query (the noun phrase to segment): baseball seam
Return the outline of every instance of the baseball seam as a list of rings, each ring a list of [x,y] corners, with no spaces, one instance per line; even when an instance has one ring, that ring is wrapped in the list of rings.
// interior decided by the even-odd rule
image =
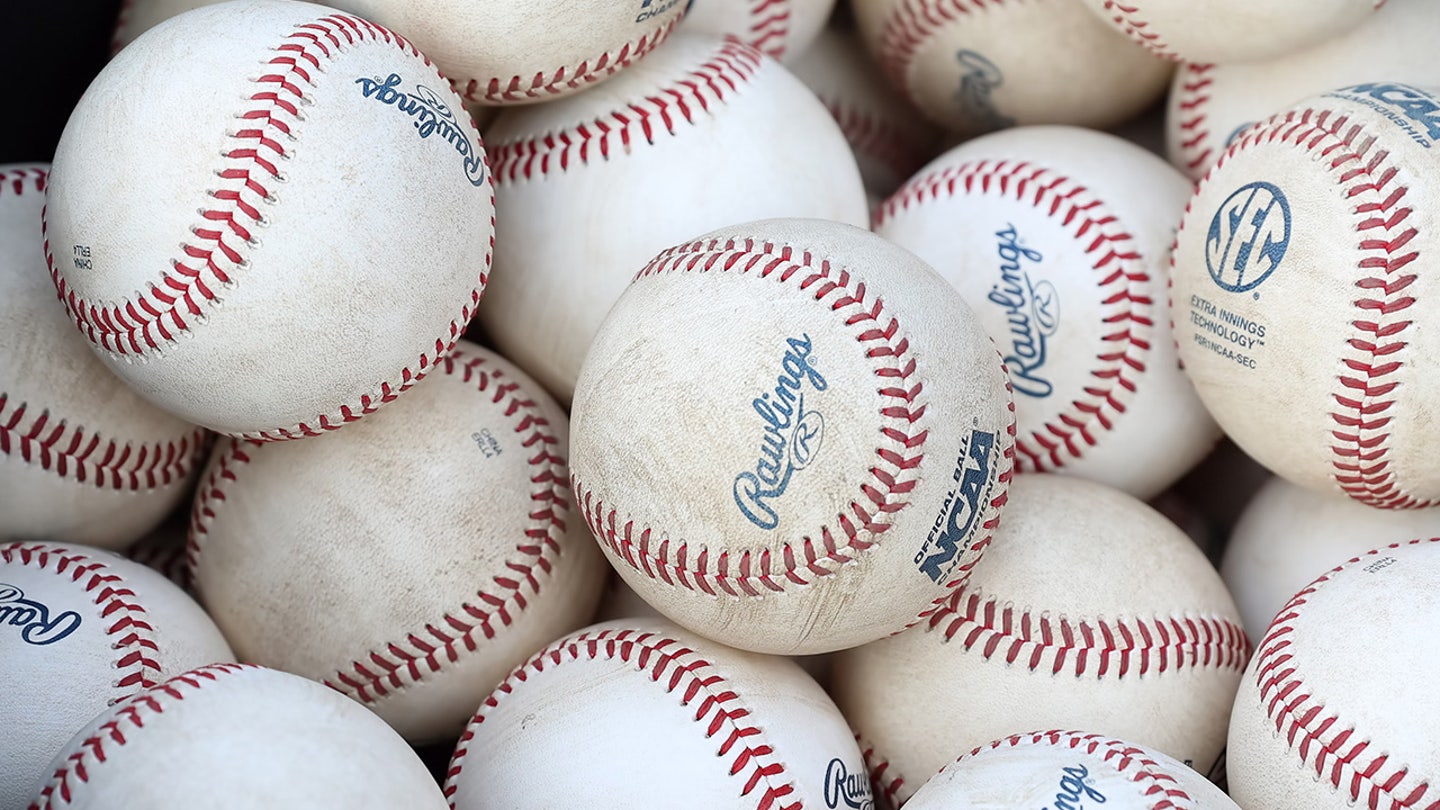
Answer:
[[[559,441],[542,411],[528,393],[497,369],[487,368],[485,356],[473,356],[460,347],[436,364],[443,377],[454,377],[503,408],[506,418],[513,420],[512,431],[526,453],[532,482],[530,524],[515,549],[521,560],[504,560],[504,572],[491,577],[490,586],[481,588],[455,610],[396,641],[385,642],[324,679],[325,685],[362,703],[371,704],[418,682],[479,649],[477,636],[492,640],[500,630],[513,624],[541,590],[541,579],[552,574],[565,531],[565,514],[569,508],[565,459],[559,456]],[[227,496],[226,490],[250,459],[237,441],[215,466],[200,489],[192,516],[187,555],[191,581],[196,581],[196,571],[209,529]]]
[[[225,675],[256,669],[248,665],[219,663],[199,668],[173,678],[130,700],[112,719],[101,725],[90,735],[76,745],[76,750],[61,763],[31,806],[31,810],[46,810],[71,804],[79,786],[89,782],[92,773],[105,764],[114,754],[113,749],[128,744],[158,715],[170,708],[166,703],[188,699],[187,691],[197,690]]]
[[[891,172],[900,180],[910,177],[926,163],[926,149],[908,136],[903,129],[892,125],[882,117],[848,104],[838,98],[820,98],[839,126],[854,152],[874,160]]]
[[[787,49],[790,30],[790,0],[749,0],[748,6],[750,22],[748,30],[747,42],[758,50],[778,60],[784,57]]]
[[[1051,472],[1084,455],[1128,408],[1125,400],[1134,394],[1147,367],[1145,359],[1151,347],[1150,338],[1136,332],[1154,330],[1153,300],[1144,288],[1152,282],[1137,246],[1112,212],[1084,186],[1059,173],[1026,161],[982,160],[944,168],[913,178],[883,204],[877,214],[876,228],[924,204],[958,196],[992,194],[1031,205],[1066,229],[1085,253],[1101,293],[1102,348],[1088,372],[1088,384],[1045,422],[1022,431],[1016,440],[1017,458],[1021,472]]]
[[[1180,61],[1180,58],[1154,30],[1148,30],[1152,24],[1142,17],[1140,7],[1133,5],[1126,5],[1116,0],[1103,0],[1104,10],[1112,13],[1110,17],[1131,40],[1142,46],[1155,55],[1174,61]]]
[[[879,542],[879,536],[891,527],[887,518],[908,505],[907,495],[918,485],[928,431],[916,426],[925,416],[924,383],[913,378],[917,365],[898,321],[886,311],[882,298],[870,294],[864,282],[805,250],[747,238],[691,242],[665,250],[637,274],[634,281],[670,273],[733,272],[797,286],[839,317],[846,328],[861,327],[854,340],[867,346],[866,356],[876,361],[882,436],[888,441],[875,449],[876,461],[858,496],[833,518],[845,540],[839,543],[830,524],[805,532],[799,548],[786,541],[777,552],[770,549],[713,552],[704,546],[694,553],[688,542],[621,516],[572,471],[571,478],[577,502],[593,534],[615,556],[654,580],[714,596],[757,597],[829,576]],[[965,579],[985,548],[998,520],[994,514],[983,524],[984,538],[971,546],[975,558],[959,566],[946,592]],[[989,505],[993,513],[1005,500],[1013,451],[1007,446],[994,498]]]
[[[1390,545],[1354,558],[1324,574],[1294,596],[1279,612],[1257,650],[1255,677],[1263,710],[1291,751],[1297,748],[1301,761],[1315,771],[1316,777],[1348,796],[1350,800],[1376,810],[1382,807],[1440,810],[1440,795],[1430,789],[1430,780],[1421,779],[1409,793],[1398,796],[1395,792],[1410,771],[1410,765],[1391,763],[1391,753],[1383,749],[1366,755],[1372,740],[1356,739],[1356,726],[1345,723],[1323,697],[1315,697],[1306,684],[1302,670],[1304,662],[1298,660],[1292,646],[1297,622],[1310,598],[1338,573],[1389,550],[1426,543],[1440,543],[1440,537]]]
[[[681,19],[681,15],[674,15],[657,27],[648,31],[632,42],[627,42],[617,50],[608,50],[597,57],[584,59],[574,66],[559,66],[549,75],[539,70],[527,80],[518,74],[505,80],[493,77],[483,84],[479,79],[472,79],[456,89],[467,101],[494,104],[540,101],[583,88],[607,78],[647,54],[666,40]]]
[[[207,309],[218,303],[219,291],[235,286],[250,265],[247,253],[259,243],[257,234],[269,221],[262,209],[277,204],[273,189],[287,179],[281,167],[292,155],[287,145],[298,141],[297,126],[306,120],[302,108],[312,103],[304,88],[317,84],[312,72],[323,72],[323,61],[363,41],[382,42],[431,64],[409,41],[361,18],[337,14],[297,25],[264,66],[265,73],[255,79],[254,107],[237,113],[238,128],[228,134],[224,168],[214,171],[221,187],[207,191],[215,205],[198,213],[200,218],[168,271],[133,298],[108,303],[87,301],[70,288],[53,257],[46,220],[42,213],[45,255],[54,284],[72,319],[93,345],[112,355],[143,360],[152,354],[163,356],[163,348],[204,320]],[[354,421],[393,400],[425,376],[436,361],[453,347],[468,323],[488,278],[488,254],[476,286],[446,335],[437,337],[433,351],[420,354],[415,366],[400,369],[398,383],[386,379],[352,403],[342,403],[337,410],[293,426],[231,435],[265,441],[313,436]]]
[[[1411,288],[1419,274],[1406,271],[1421,255],[1411,246],[1419,233],[1405,204],[1409,188],[1394,181],[1399,171],[1389,160],[1389,151],[1376,146],[1377,138],[1341,112],[1309,108],[1290,112],[1248,130],[1218,159],[1213,173],[1240,152],[1264,143],[1296,147],[1324,163],[1351,204],[1362,257],[1356,267],[1353,332],[1346,337],[1332,398],[1332,479],[1353,499],[1377,508],[1422,508],[1433,504],[1400,490],[1388,458],[1391,416],[1399,373],[1406,365],[1400,354],[1410,344],[1402,338],[1413,322],[1400,315],[1416,303]]]
[[[1126,742],[1106,738],[1102,735],[1071,731],[1050,730],[1041,732],[1015,735],[980,746],[956,760],[957,764],[991,750],[998,750],[1004,747],[1039,746],[1065,748],[1098,757],[1117,772],[1129,776],[1132,782],[1143,786],[1141,790],[1146,800],[1154,803],[1148,805],[1148,810],[1181,810],[1192,807],[1192,799],[1181,787],[1175,777],[1166,771],[1164,766],[1152,759],[1147,752]]]
[[[1208,142],[1211,134],[1208,119],[1208,105],[1211,100],[1210,90],[1214,82],[1213,72],[1217,69],[1217,65],[1184,63],[1180,67],[1175,80],[1178,84],[1176,107],[1173,115],[1179,120],[1175,133],[1178,155],[1174,156],[1192,178],[1204,173],[1214,149]]]
[[[883,797],[887,807],[898,807],[903,803],[900,795],[905,785],[905,778],[895,770],[893,764],[877,750],[873,744],[857,733],[854,737],[862,754],[862,760],[878,798]]]
[[[977,652],[987,661],[998,657],[1008,664],[1019,664],[1034,672],[1048,672],[1051,676],[1141,677],[1186,669],[1213,668],[1243,671],[1251,648],[1242,626],[1225,617],[1200,615],[1068,619],[1063,615],[1053,618],[1050,611],[1033,611],[962,586],[945,604],[928,618],[928,630],[943,632],[943,642],[959,641],[965,650]]]
[[[882,70],[891,80],[892,84],[909,100],[913,101],[913,95],[906,77],[919,51],[938,30],[972,15],[1015,0],[900,0],[886,18],[881,31],[877,57]]]
[[[789,782],[783,760],[766,740],[735,688],[706,659],[682,642],[656,633],[625,629],[609,629],[583,632],[557,642],[514,671],[482,704],[460,739],[448,770],[443,792],[454,810],[454,797],[471,741],[486,719],[486,713],[533,677],[569,661],[588,660],[619,661],[632,665],[671,695],[680,693],[682,707],[693,707],[693,714],[685,715],[704,730],[705,739],[722,739],[715,756],[729,759],[728,774],[745,777],[741,797],[755,795],[757,810],[798,810],[801,806],[793,782]]]
[[[642,142],[652,144],[662,132],[674,136],[682,123],[694,125],[701,116],[709,114],[712,106],[724,104],[748,82],[762,66],[763,55],[753,48],[735,40],[725,40],[708,59],[673,83],[659,88],[643,98],[626,102],[623,107],[560,131],[514,141],[491,143],[488,150],[496,183],[515,182],[567,171],[574,164],[584,165],[596,160],[609,161],[613,154],[628,153]]]
[[[34,567],[77,585],[93,598],[101,620],[105,622],[104,631],[117,655],[111,665],[117,670],[118,679],[111,685],[122,693],[110,700],[109,705],[136,691],[156,685],[161,674],[160,650],[147,612],[123,577],[113,571],[105,564],[65,547],[31,543],[13,543],[0,549],[0,562]]]

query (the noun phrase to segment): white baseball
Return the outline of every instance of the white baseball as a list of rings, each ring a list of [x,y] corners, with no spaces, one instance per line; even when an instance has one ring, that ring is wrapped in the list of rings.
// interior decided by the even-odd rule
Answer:
[[[53,761],[53,775],[39,791],[30,810],[183,810],[200,807],[216,810],[249,810],[253,808],[343,807],[358,810],[442,810],[447,806],[442,793],[415,752],[379,718],[318,683],[277,671],[243,664],[220,664],[189,670],[100,714],[70,740]]]
[[[595,85],[644,57],[668,37],[683,15],[687,0],[530,0],[526,2],[475,2],[471,0],[324,0],[328,4],[373,21],[403,35],[432,58],[466,100],[495,106],[552,101]]]
[[[135,541],[156,526],[182,500],[201,465],[207,442],[204,431],[156,408],[129,389],[97,359],[69,321],[46,271],[40,230],[48,168],[44,164],[0,166],[0,324],[0,439],[0,539],[55,540],[117,549]]]
[[[219,3],[226,0],[121,0],[112,38],[111,49],[113,54],[134,41],[137,37],[165,20],[196,8]]]
[[[1083,732],[1045,731],[1014,735],[976,748],[931,777],[905,804],[906,810],[1006,810],[1033,807],[1079,810],[1104,804],[1107,810],[1240,810],[1221,789],[1181,762],[1150,748]]]
[[[570,503],[566,462],[567,422],[564,413],[536,384],[499,356],[462,341],[404,401],[350,429],[300,442],[256,444],[227,441],[217,448],[196,500],[189,559],[200,598],[243,660],[316,679],[368,706],[411,741],[426,742],[458,734],[480,700],[541,645],[591,620],[607,568]]]
[[[1440,621],[1440,539],[1432,538],[1379,548],[1335,568],[1297,593],[1275,618],[1244,675],[1234,704],[1229,733],[1228,776],[1231,795],[1242,807],[1272,810],[1341,810],[1345,808],[1434,808],[1440,805],[1440,743],[1434,719],[1440,714],[1433,688],[1435,628]]]
[[[917,170],[934,154],[939,133],[904,98],[896,95],[886,82],[853,32],[831,27],[823,30],[811,46],[790,62],[790,68],[824,104],[839,125],[854,153],[866,190],[883,197],[891,193]]]
[[[1241,613],[1247,633],[1254,639],[1262,638],[1275,615],[1296,592],[1332,566],[1378,546],[1419,537],[1440,536],[1440,508],[1408,510],[1376,509],[1334,494],[1318,493],[1294,485],[1276,476],[1255,494],[1231,532],[1220,569]]]
[[[1180,357],[1204,404],[1235,443],[1271,471],[1312,490],[1346,494],[1371,506],[1397,508],[1425,506],[1440,498],[1440,461],[1433,449],[1440,432],[1431,410],[1436,390],[1431,362],[1440,352],[1440,300],[1430,293],[1425,257],[1440,251],[1439,214],[1431,208],[1440,148],[1440,94],[1403,85],[1360,85],[1311,99],[1245,131],[1201,182],[1181,224],[1174,255],[1171,304]]]
[[[483,290],[493,229],[490,179],[478,134],[434,67],[404,39],[366,21],[308,3],[239,0],[188,12],[158,25],[116,55],[93,82],[71,115],[56,151],[47,197],[45,235],[50,272],[73,320],[108,366],[149,400],[190,421],[233,435],[272,439],[312,435],[351,422],[391,401],[420,379],[461,335]]]
[[[794,663],[784,659],[742,652],[680,630],[665,621],[631,619],[596,624],[551,644],[518,669],[483,702],[457,745],[444,787],[454,809],[587,807],[596,808],[668,807],[725,808],[874,807],[862,760],[845,720],[822,689]]]
[[[1117,125],[1141,112],[1162,93],[1173,66],[1112,30],[1073,0],[854,0],[855,19],[866,44],[893,85],[932,120],[965,137],[1017,124],[1070,124],[1099,128]]]
[[[820,102],[776,61],[739,42],[680,34],[643,61],[597,90],[533,108],[506,110],[488,129],[499,203],[504,213],[498,223],[495,273],[478,316],[498,349],[568,405],[582,360],[604,316],[634,274],[659,250],[714,228],[767,217],[808,216],[866,226],[868,214],[861,178],[843,134]]]
[[[1288,54],[1339,36],[1374,13],[1387,0],[1267,0],[1258,3],[1247,0],[1208,0],[1202,5],[1186,0],[1082,0],[1087,7],[1110,26],[1157,55],[1177,61],[1233,63],[1255,61]]]
[[[1242,130],[1305,98],[1337,88],[1367,82],[1436,83],[1437,75],[1432,54],[1433,43],[1440,40],[1440,16],[1433,0],[1389,0],[1372,15],[1343,34],[1304,50],[1267,60],[1225,64],[1202,63],[1179,66],[1169,93],[1166,130],[1167,152],[1171,162],[1195,179],[1201,178]]]
[[[930,163],[881,206],[874,231],[929,262],[963,295],[1003,354],[1015,395],[1017,423],[1016,460],[1019,471],[1065,472],[1097,480],[1145,500],[1164,490],[1207,454],[1220,434],[1177,364],[1166,303],[1169,257],[1174,228],[1192,191],[1190,182],[1161,159],[1111,134],[1059,126],[1018,128],[988,135],[954,148]]]
[[[821,220],[772,220],[724,228],[662,252],[638,274],[603,324],[582,371],[572,412],[571,474],[577,502],[606,555],[628,584],[665,616],[694,631],[735,647],[779,654],[819,653],[861,644],[902,629],[945,599],[979,560],[1004,503],[1013,449],[1013,410],[997,352],[958,293],[915,256],[862,229]]]
[[[789,62],[808,49],[825,25],[838,0],[688,0],[689,5],[683,24],[684,31],[720,36],[733,36],[774,58]]]
[[[1080,728],[1151,747],[1208,773],[1222,756],[1230,705],[1250,648],[1232,601],[1217,573],[1188,537],[1143,502],[1102,485],[1070,476],[1017,475],[994,543],[965,586],[924,622],[899,635],[835,655],[831,691],[865,747],[870,749],[871,772],[885,793],[904,801],[931,776],[962,753],[1025,728]]]
[[[6,686],[0,692],[0,727],[6,730],[6,742],[0,749],[0,808],[24,808],[51,772],[45,766],[68,739],[105,709],[193,667],[234,660],[219,631],[196,603],[157,572],[99,549],[34,543],[0,544],[0,677]]]

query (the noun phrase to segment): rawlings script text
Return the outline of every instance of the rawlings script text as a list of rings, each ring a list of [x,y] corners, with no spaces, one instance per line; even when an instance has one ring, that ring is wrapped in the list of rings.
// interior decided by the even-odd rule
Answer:
[[[361,77],[355,80],[364,96],[394,107],[414,119],[412,123],[423,140],[437,133],[457,151],[463,159],[466,177],[475,186],[481,186],[486,179],[483,154],[467,135],[464,128],[452,111],[433,90],[417,83],[414,94],[400,90],[401,77],[393,72],[385,79]]]
[[[25,598],[21,589],[11,585],[0,583],[0,627],[19,627],[21,640],[32,645],[48,645],[61,640],[75,631],[81,623],[80,615],[72,611],[65,611],[51,617],[48,609],[43,603]]]
[[[798,338],[789,338],[774,388],[753,399],[752,406],[764,424],[758,457],[754,470],[740,473],[733,481],[733,497],[742,514],[757,527],[769,530],[776,528],[780,518],[769,501],[784,495],[794,473],[811,464],[823,440],[824,420],[818,411],[805,409],[805,390],[806,383],[816,392],[827,390],[827,380],[813,367],[812,344],[807,333]]]
[[[1023,244],[1013,224],[1007,224],[1006,228],[997,232],[1000,267],[1000,282],[994,285],[986,299],[1005,310],[1010,339],[1010,351],[1004,358],[1015,391],[1036,398],[1048,397],[1053,391],[1053,385],[1039,373],[1047,360],[1046,339],[1057,331],[1059,323],[1059,295],[1048,281],[1033,282],[1023,265],[1024,261],[1039,263],[1044,259],[1041,253]]]
[[[824,781],[824,797],[827,808],[850,808],[854,810],[874,810],[875,806],[868,774],[863,771],[851,774],[844,762],[838,758],[833,758],[828,765]]]
[[[1107,801],[1105,795],[1087,783],[1088,769],[1083,765],[1063,768],[1062,774],[1054,803],[1046,806],[1045,810],[1084,810],[1086,801],[1096,804],[1103,804]]]

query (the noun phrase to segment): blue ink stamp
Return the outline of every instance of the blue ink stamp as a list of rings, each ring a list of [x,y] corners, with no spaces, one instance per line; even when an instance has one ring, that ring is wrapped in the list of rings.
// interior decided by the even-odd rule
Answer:
[[[1284,193],[1275,185],[1265,182],[1253,182],[1239,188],[1220,205],[1211,222],[1205,246],[1206,265],[1212,278],[1219,287],[1230,292],[1245,292],[1260,286],[1278,267],[1286,254],[1291,236],[1291,211]]]

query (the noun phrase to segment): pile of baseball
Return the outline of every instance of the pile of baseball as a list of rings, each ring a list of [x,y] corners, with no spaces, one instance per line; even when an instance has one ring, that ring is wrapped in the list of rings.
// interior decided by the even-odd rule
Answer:
[[[1440,788],[1440,284],[1440,3],[1435,0],[806,0],[332,0],[135,0],[124,5],[111,59],[74,109],[51,163],[0,166],[0,810],[240,808],[793,808],[1438,810]]]

